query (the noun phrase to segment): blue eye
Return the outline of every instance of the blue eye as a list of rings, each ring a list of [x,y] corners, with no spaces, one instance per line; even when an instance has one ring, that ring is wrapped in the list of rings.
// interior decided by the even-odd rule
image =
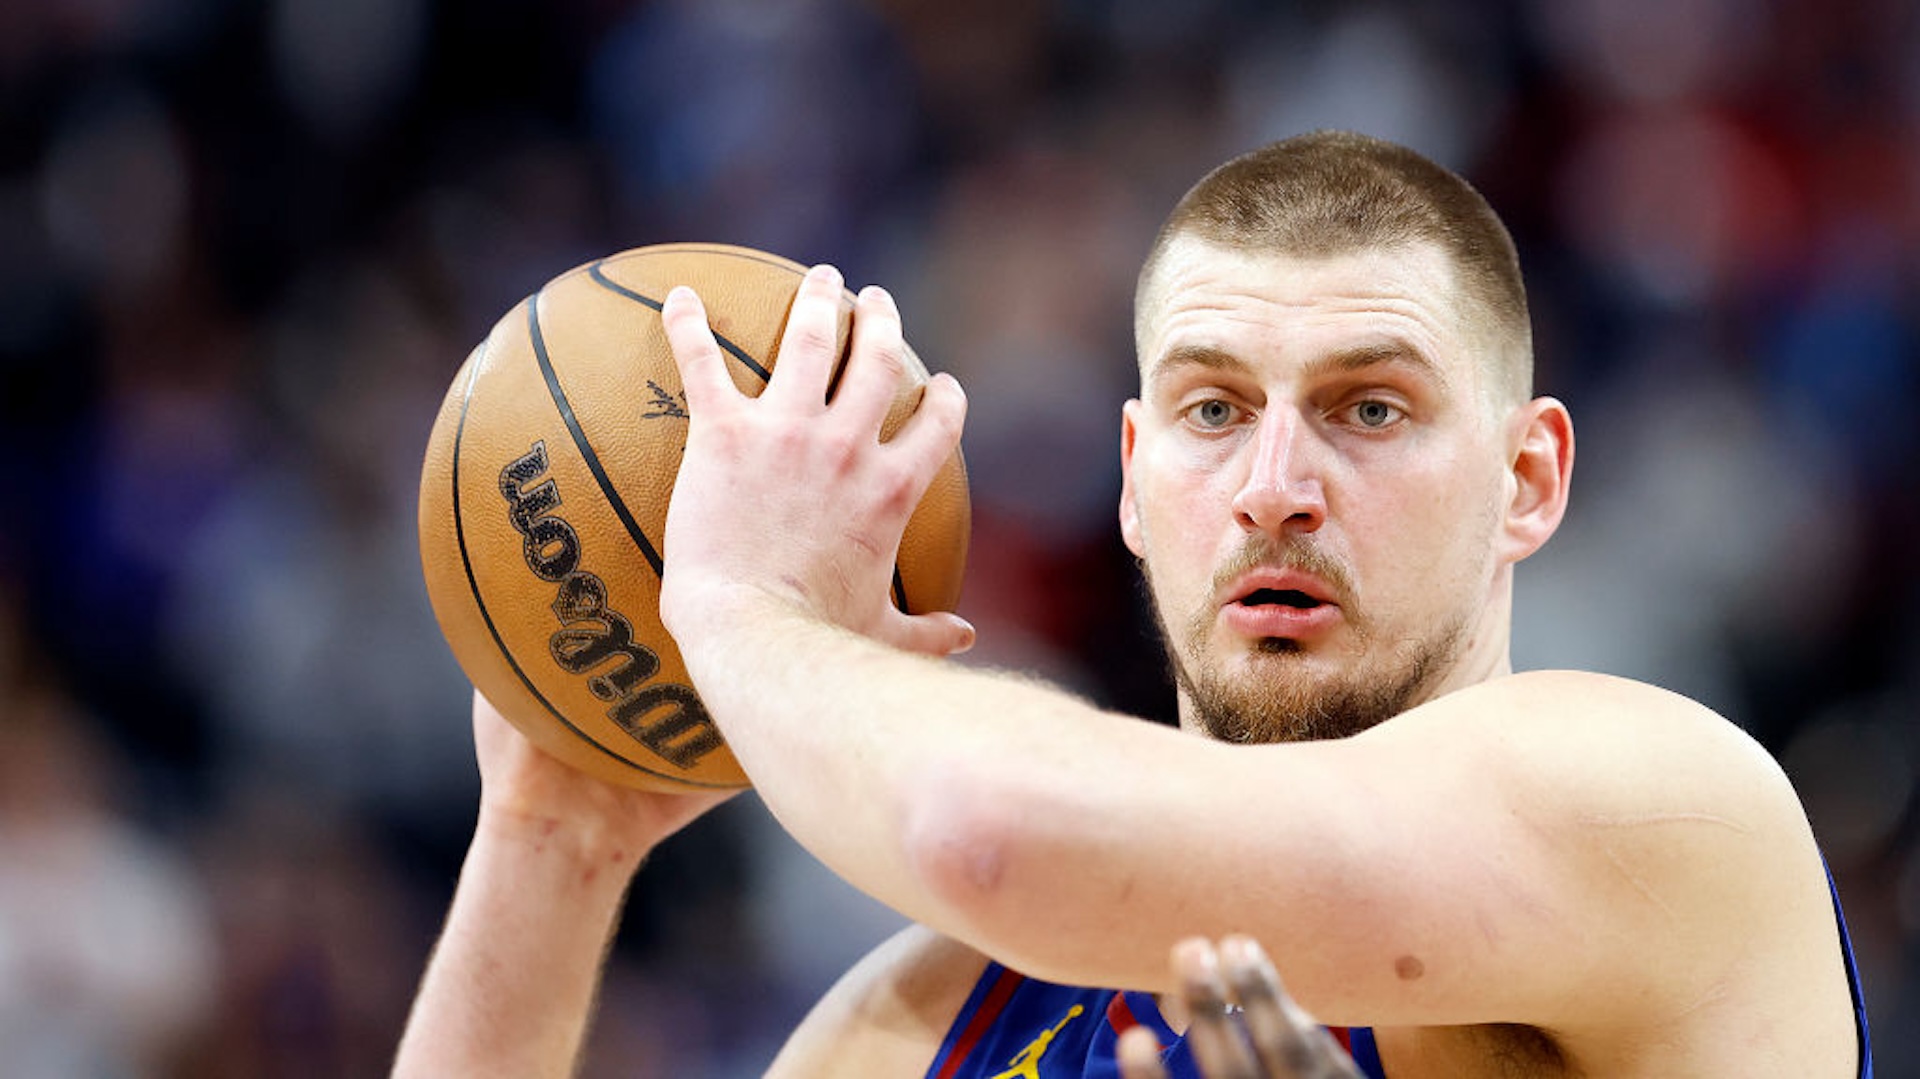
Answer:
[[[1234,406],[1221,399],[1209,399],[1198,403],[1190,408],[1188,414],[1199,427],[1210,429],[1222,428],[1231,424],[1236,417],[1237,411]]]
[[[1388,403],[1376,400],[1368,400],[1358,403],[1354,408],[1354,416],[1361,426],[1371,428],[1385,427],[1397,417],[1399,410]]]

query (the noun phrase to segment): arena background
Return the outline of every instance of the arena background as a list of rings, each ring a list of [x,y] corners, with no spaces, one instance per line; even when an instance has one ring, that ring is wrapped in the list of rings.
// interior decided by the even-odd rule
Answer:
[[[1570,402],[1581,439],[1573,509],[1557,540],[1521,571],[1515,659],[1637,675],[1702,698],[1752,730],[1797,781],[1848,903],[1886,1075],[1920,1075],[1920,852],[1914,815],[1920,655],[1920,8],[1908,0],[1524,0],[1356,5],[1225,0],[553,2],[382,0],[12,0],[0,9],[0,453],[9,461],[0,568],[0,1070],[11,1076],[360,1076],[384,1071],[457,869],[475,799],[465,687],[431,619],[419,578],[411,512],[426,429],[453,369],[499,314],[560,270],[628,246],[694,238],[760,246],[894,287],[920,355],[968,385],[977,533],[963,609],[982,629],[981,660],[1040,671],[1116,706],[1166,716],[1170,697],[1114,522],[1117,406],[1130,390],[1132,276],[1157,221],[1188,183],[1221,158],[1282,134],[1341,125],[1404,141],[1467,173],[1512,224],[1532,288],[1541,388]],[[836,883],[743,799],[664,850],[635,890],[586,1071],[589,1076],[755,1076],[810,999],[893,918]]]

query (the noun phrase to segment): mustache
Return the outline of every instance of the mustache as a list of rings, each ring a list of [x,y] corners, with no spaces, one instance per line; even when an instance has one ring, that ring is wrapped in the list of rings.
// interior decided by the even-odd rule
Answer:
[[[1212,582],[1214,595],[1219,596],[1244,574],[1263,567],[1283,568],[1308,574],[1325,583],[1332,593],[1331,600],[1344,607],[1352,592],[1352,578],[1344,563],[1306,536],[1291,535],[1282,540],[1264,533],[1251,533],[1216,571]]]

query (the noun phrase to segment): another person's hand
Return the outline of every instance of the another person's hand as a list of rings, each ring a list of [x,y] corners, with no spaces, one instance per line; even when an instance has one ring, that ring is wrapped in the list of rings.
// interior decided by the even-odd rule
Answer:
[[[1173,950],[1172,966],[1190,1017],[1187,1038],[1204,1079],[1361,1079],[1361,1074],[1331,1035],[1311,1019],[1285,994],[1275,969],[1254,940],[1236,936],[1223,939],[1218,948],[1205,938],[1182,940]],[[1133,1027],[1120,1038],[1119,1057],[1123,1079],[1167,1079],[1153,1033],[1144,1027]]]

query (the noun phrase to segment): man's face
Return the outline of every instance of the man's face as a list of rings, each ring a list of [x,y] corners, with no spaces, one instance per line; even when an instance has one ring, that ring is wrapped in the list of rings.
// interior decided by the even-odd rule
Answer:
[[[1228,249],[1183,236],[1164,254],[1139,322],[1143,391],[1124,411],[1122,521],[1127,545],[1142,559],[1182,693],[1182,722],[1226,739],[1256,741],[1345,736],[1505,666],[1507,641],[1498,534],[1510,488],[1504,398],[1463,314],[1450,265],[1427,245],[1306,260]]]

